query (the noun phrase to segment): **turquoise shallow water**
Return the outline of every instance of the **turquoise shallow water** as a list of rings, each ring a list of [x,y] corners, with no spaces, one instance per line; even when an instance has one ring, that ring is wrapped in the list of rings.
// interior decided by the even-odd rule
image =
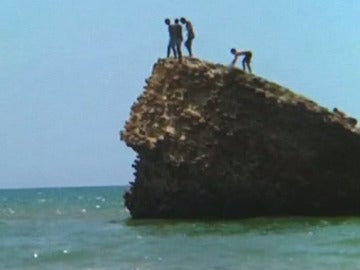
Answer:
[[[158,269],[206,269],[221,270],[244,269],[248,270],[273,269],[360,269],[360,219],[351,217],[335,218],[260,218],[231,221],[201,221],[131,220],[123,205],[122,196],[125,189],[120,187],[68,188],[15,190],[0,190],[0,269],[85,269],[131,269],[135,270]]]

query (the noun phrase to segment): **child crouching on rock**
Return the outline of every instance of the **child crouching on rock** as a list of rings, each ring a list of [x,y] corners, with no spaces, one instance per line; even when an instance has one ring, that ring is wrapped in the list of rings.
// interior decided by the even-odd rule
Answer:
[[[230,51],[232,55],[233,54],[235,56],[231,64],[233,66],[234,66],[239,56],[244,55],[244,57],[242,61],[243,70],[246,71],[246,66],[250,74],[251,73],[252,73],[251,67],[250,65],[252,56],[252,52],[250,51],[238,51],[234,48],[233,47]]]

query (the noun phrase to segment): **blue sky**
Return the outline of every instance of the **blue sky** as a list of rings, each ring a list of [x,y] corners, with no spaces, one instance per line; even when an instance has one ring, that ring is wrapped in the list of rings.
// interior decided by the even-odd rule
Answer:
[[[145,78],[149,77],[154,61],[165,56],[168,34],[163,21],[165,17],[186,17],[192,21],[195,29],[194,52],[197,57],[210,61],[226,64],[231,62],[230,47],[253,50],[253,71],[258,75],[287,87],[331,109],[336,106],[350,115],[360,119],[360,108],[357,103],[360,98],[360,59],[359,24],[360,4],[359,0],[272,0],[256,0],[250,1],[234,0],[220,1],[210,0],[154,1],[84,0],[2,0],[0,8],[0,188],[61,186],[124,185],[133,180],[131,165],[136,155],[120,141],[118,135],[129,115],[131,105],[142,91]]]

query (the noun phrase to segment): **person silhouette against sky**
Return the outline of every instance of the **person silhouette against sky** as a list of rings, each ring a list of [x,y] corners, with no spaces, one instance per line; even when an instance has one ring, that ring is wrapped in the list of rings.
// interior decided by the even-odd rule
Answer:
[[[242,61],[242,66],[244,71],[246,71],[246,66],[250,74],[251,72],[252,74],[252,70],[250,64],[251,64],[252,52],[250,51],[238,51],[234,48],[233,47],[230,51],[234,56],[234,58],[231,64],[233,66],[234,66],[239,56],[245,55]]]
[[[195,37],[195,36],[192,24],[191,22],[187,20],[183,17],[180,20],[182,24],[184,24],[186,28],[187,32],[187,39],[184,44],[188,51],[190,57],[192,57],[192,42]]]
[[[167,57],[170,57],[171,49],[173,53],[175,58],[177,57],[177,54],[175,40],[175,25],[171,24],[171,23],[170,19],[166,18],[165,20],[165,24],[168,25],[169,37],[169,42],[167,48]]]
[[[182,59],[181,42],[182,44],[183,38],[182,31],[182,27],[179,22],[179,19],[175,19],[174,30],[176,52],[180,62]]]

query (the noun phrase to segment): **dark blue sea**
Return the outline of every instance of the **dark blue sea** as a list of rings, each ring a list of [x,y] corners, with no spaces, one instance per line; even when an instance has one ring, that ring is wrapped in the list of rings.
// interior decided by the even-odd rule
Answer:
[[[123,204],[124,187],[87,187],[85,188],[64,188],[0,190],[0,269],[35,270],[47,269],[52,270],[112,270],[160,270],[185,269],[208,270],[229,270],[242,269],[247,270],[328,269],[360,269],[360,219],[352,217],[329,218],[323,217],[312,218],[302,217],[270,218],[259,218],[227,221],[167,220],[131,220]]]

